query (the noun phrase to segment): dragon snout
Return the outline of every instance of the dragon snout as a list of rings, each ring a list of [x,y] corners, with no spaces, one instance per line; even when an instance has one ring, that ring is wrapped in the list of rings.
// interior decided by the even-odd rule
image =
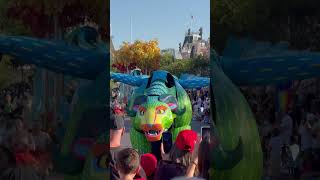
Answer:
[[[161,138],[163,131],[163,126],[160,124],[143,124],[142,126],[141,124],[141,129],[143,130],[146,137],[148,141],[152,142],[155,141],[159,141]]]

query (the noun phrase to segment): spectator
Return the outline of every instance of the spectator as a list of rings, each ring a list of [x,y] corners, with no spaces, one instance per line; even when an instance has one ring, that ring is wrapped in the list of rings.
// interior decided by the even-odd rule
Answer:
[[[34,122],[33,124],[32,135],[35,145],[35,150],[34,154],[37,159],[41,165],[41,173],[43,173],[43,175],[48,175],[50,167],[51,167],[51,162],[50,153],[47,152],[50,152],[52,141],[49,135],[41,130],[41,123],[39,122]]]
[[[41,123],[39,122],[34,122],[33,125],[32,132],[32,136],[34,140],[35,144],[35,151],[39,152],[40,153],[49,151],[51,143],[51,139],[49,135],[45,132],[41,130]]]
[[[278,129],[274,129],[273,132],[273,138],[272,136],[269,143],[270,159],[270,165],[271,177],[275,179],[279,178],[280,174],[281,158],[281,148],[283,144],[282,137],[281,137]]]
[[[280,112],[279,114],[281,119],[280,130],[282,139],[284,143],[288,145],[290,142],[290,137],[292,136],[293,128],[293,122],[290,116],[287,114],[283,112]]]
[[[289,147],[290,153],[290,160],[289,173],[297,179],[299,178],[299,171],[300,159],[299,157],[301,153],[300,152],[299,142],[299,138],[298,136],[294,136],[291,138],[291,142]]]
[[[209,175],[210,161],[210,136],[206,136],[201,142],[199,146],[198,154],[199,162],[198,168],[199,170],[199,176],[205,179],[209,179]]]
[[[170,179],[177,176],[183,176],[187,175],[187,168],[194,168],[195,170],[195,175],[198,175],[198,169],[197,171],[198,161],[197,152],[198,148],[196,147],[197,137],[197,133],[191,130],[184,130],[179,133],[173,146],[168,155],[164,153],[163,146],[162,147],[162,153],[163,157],[158,166],[158,168],[155,174],[155,180]]]
[[[18,168],[19,167],[32,167],[36,169],[37,169],[40,167],[39,163],[35,158],[32,153],[32,149],[30,148],[30,144],[29,139],[24,133],[18,132],[13,140],[13,144],[15,156]]]
[[[12,112],[13,109],[12,105],[13,107],[12,103],[12,99],[10,94],[7,94],[5,98],[6,104],[5,102],[4,112],[7,113],[7,114]]]
[[[156,171],[157,165],[158,164],[157,159],[153,154],[149,153],[145,154],[143,154],[140,159],[140,163],[146,175],[148,180],[153,180],[155,171]]]
[[[13,144],[17,136],[18,137],[22,137],[27,138],[26,142],[28,143],[28,149],[29,147],[30,151],[34,151],[35,147],[33,138],[32,137],[29,133],[28,131],[24,130],[24,125],[21,119],[19,118],[15,120],[14,119],[13,123],[11,122],[8,124],[7,129],[7,135],[5,138],[6,143],[8,148],[13,150],[16,148],[14,144]]]
[[[23,101],[23,108],[24,106],[22,114],[23,119],[25,119],[27,128],[31,128],[32,114],[32,101],[30,97],[26,96],[25,97]]]
[[[133,180],[135,176],[139,173],[140,169],[140,160],[138,152],[134,149],[130,148],[126,148],[118,152],[116,160],[116,169],[117,169],[120,176],[120,180]],[[140,178],[141,180],[146,178]]]
[[[112,180],[116,180],[120,179],[120,177],[118,171],[116,170],[115,163],[116,160],[115,160],[118,153],[120,151],[124,148],[122,147],[121,146],[121,139],[125,131],[124,122],[123,118],[116,118],[116,117],[111,109],[110,110],[111,113],[110,118],[111,122],[110,135],[110,158],[111,156],[110,164],[111,172],[110,179]]]
[[[310,121],[305,120],[300,126],[299,129],[299,133],[301,137],[301,151],[304,152],[309,152],[311,150],[312,146],[312,139],[311,126],[309,122]]]

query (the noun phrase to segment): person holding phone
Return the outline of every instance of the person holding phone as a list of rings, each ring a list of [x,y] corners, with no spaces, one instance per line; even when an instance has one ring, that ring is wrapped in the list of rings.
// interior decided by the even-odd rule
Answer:
[[[180,176],[187,176],[187,173],[193,173],[190,171],[194,170],[193,174],[198,175],[198,155],[197,157],[198,147],[197,145],[199,141],[197,133],[192,130],[182,130],[178,135],[175,142],[172,147],[168,154],[165,153],[163,143],[161,145],[162,160],[159,163],[158,168],[155,174],[154,179],[155,180],[169,179]]]
[[[203,140],[205,137],[210,137],[210,126],[202,126],[201,129],[201,136]]]
[[[167,132],[169,131],[165,132],[162,134],[162,138],[163,148],[165,153],[169,153],[170,149],[171,151],[172,145],[172,136],[171,132]]]

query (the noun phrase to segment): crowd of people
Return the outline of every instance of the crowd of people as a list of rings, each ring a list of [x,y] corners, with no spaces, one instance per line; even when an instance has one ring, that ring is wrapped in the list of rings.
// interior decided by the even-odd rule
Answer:
[[[0,96],[0,179],[20,179],[16,177],[19,176],[23,179],[31,179],[35,180],[43,178],[47,176],[52,168],[50,153],[52,143],[52,139],[48,132],[43,131],[42,120],[34,121],[32,120],[31,111],[31,103],[32,93],[31,91],[32,87],[26,83],[16,83],[1,91]]]
[[[187,92],[191,101],[193,113],[193,120],[202,122],[206,124],[210,124],[210,98],[209,91],[207,88],[203,88],[199,90],[188,90]]]
[[[209,173],[210,161],[209,154],[211,146],[210,135],[200,138],[196,132],[192,130],[184,130],[179,133],[173,145],[167,154],[164,150],[164,146],[162,142],[159,151],[161,152],[161,156],[159,157],[155,154],[151,153],[143,154],[130,147],[123,147],[121,144],[121,140],[124,133],[125,132],[124,119],[116,114],[112,108],[110,108],[112,126],[110,130],[110,156],[111,180],[119,179],[122,180],[141,179],[150,180],[163,180],[175,178],[184,178],[197,177],[200,179],[209,179]]]
[[[264,157],[264,179],[285,179],[289,178],[294,179],[310,179],[320,177],[320,105],[319,93],[315,90],[308,91],[305,87],[300,90],[296,88],[289,88],[288,90],[289,96],[287,108],[283,109],[276,109],[276,87],[261,87],[259,88],[249,88],[243,91],[256,117],[258,127],[261,139]]]

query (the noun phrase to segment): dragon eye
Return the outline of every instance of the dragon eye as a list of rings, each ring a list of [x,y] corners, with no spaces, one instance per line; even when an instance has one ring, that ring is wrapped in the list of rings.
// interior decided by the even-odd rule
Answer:
[[[164,114],[166,112],[167,108],[168,107],[162,106],[158,106],[156,109],[156,114]]]
[[[163,109],[158,109],[157,112],[157,114],[164,114],[165,112],[165,110]]]
[[[145,114],[146,110],[146,108],[142,106],[140,106],[138,110],[140,116],[143,116]]]

